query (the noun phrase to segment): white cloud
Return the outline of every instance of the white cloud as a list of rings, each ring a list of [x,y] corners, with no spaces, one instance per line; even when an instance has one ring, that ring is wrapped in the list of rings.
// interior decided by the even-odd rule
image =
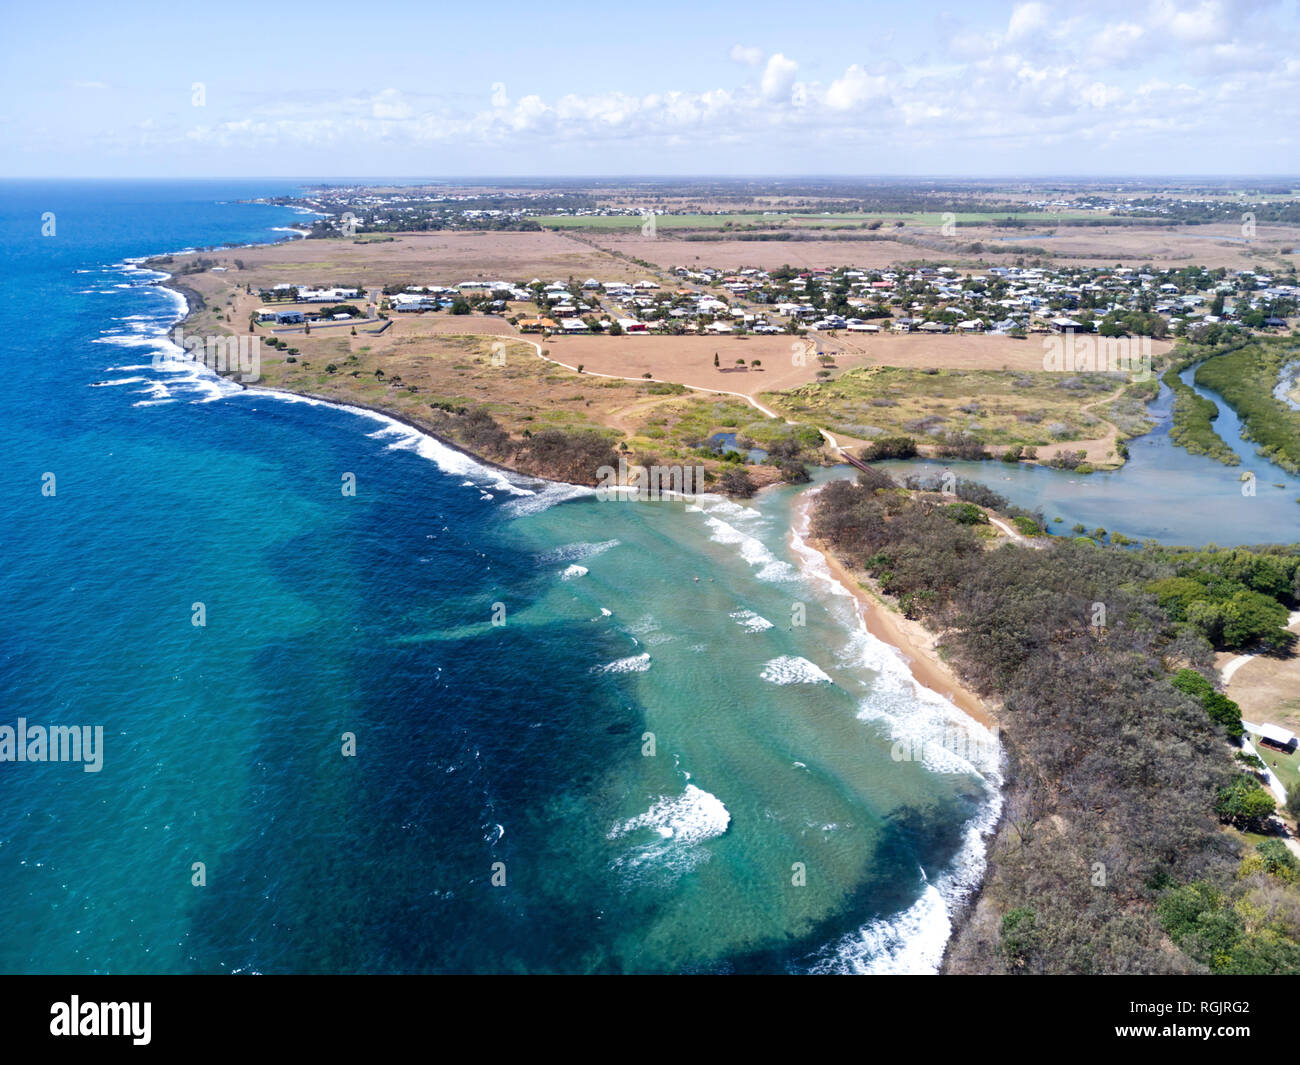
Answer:
[[[1091,38],[1090,51],[1098,62],[1118,62],[1129,58],[1144,40],[1146,33],[1143,27],[1135,23],[1126,22],[1106,25]]]
[[[404,119],[412,116],[412,108],[403,98],[401,92],[390,87],[375,95],[371,101],[371,113],[375,119]]]
[[[878,99],[887,95],[889,84],[885,77],[869,75],[862,67],[855,64],[847,69],[842,77],[831,83],[826,93],[826,105],[834,110],[843,111],[859,107],[870,101]]]
[[[1223,40],[1228,34],[1229,28],[1222,5],[1216,0],[1204,0],[1192,7],[1180,8],[1171,0],[1155,0],[1151,9],[1151,23],[1183,43],[1206,44]]]
[[[1012,13],[953,28],[925,51],[824,69],[822,81],[803,75],[796,59],[739,44],[729,52],[742,71],[716,56],[725,76],[711,88],[679,89],[669,85],[589,93],[561,83],[555,92],[511,100],[503,83],[494,83],[488,100],[388,89],[326,96],[297,91],[269,101],[249,98],[243,109],[205,114],[210,124],[196,128],[165,120],[151,133],[159,144],[182,142],[225,147],[410,145],[412,149],[443,147],[472,155],[480,149],[583,154],[649,153],[692,152],[702,161],[721,144],[771,153],[778,146],[883,143],[894,158],[928,158],[947,144],[955,159],[1035,161],[1044,146],[1072,145],[1087,159],[1096,150],[1129,153],[1137,170],[1174,150],[1185,160],[1193,134],[1232,157],[1235,151],[1276,144],[1277,170],[1296,165],[1292,142],[1279,140],[1264,101],[1291,99],[1300,91],[1300,60],[1287,54],[1288,35],[1255,0],[1149,0],[1150,5],[1124,13],[1073,15],[1041,3],[1021,3]],[[1191,39],[1226,18],[1234,33],[1202,42]]]
[[[1024,38],[1047,26],[1049,21],[1047,9],[1044,4],[1037,2],[1017,4],[1011,15],[1007,32],[1007,38],[1012,41]]]
[[[779,52],[769,58],[761,80],[761,91],[763,96],[769,100],[788,99],[791,91],[799,65]]]

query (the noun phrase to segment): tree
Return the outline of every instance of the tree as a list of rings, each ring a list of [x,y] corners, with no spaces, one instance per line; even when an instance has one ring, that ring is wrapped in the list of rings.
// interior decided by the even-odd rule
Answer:
[[[1014,908],[1004,914],[1001,922],[998,948],[1013,969],[1024,969],[1028,964],[1031,956],[1041,948],[1041,938],[1037,923],[1037,916],[1033,910],[1028,908]]]
[[[802,463],[792,460],[788,460],[780,463],[779,468],[782,480],[791,484],[809,483],[811,478],[806,468]]]
[[[1221,820],[1239,827],[1259,830],[1276,809],[1276,804],[1255,775],[1240,774],[1230,783],[1219,789],[1215,803],[1215,812]]]
[[[1250,590],[1243,590],[1234,594],[1223,607],[1223,641],[1228,648],[1241,648],[1257,641],[1276,647],[1285,646],[1289,639],[1286,628],[1288,613],[1286,607],[1264,594]]]
[[[1256,844],[1256,854],[1247,858],[1242,871],[1243,875],[1248,875],[1257,868],[1269,875],[1289,883],[1293,883],[1300,878],[1300,863],[1281,839],[1268,839]]]
[[[865,461],[870,462],[888,459],[907,459],[917,456],[917,446],[914,438],[906,436],[879,437],[870,443],[863,451],[861,456]]]
[[[746,498],[753,496],[757,489],[748,471],[743,468],[732,468],[723,473],[720,479],[720,485],[725,494]]]
[[[720,368],[719,354],[716,351],[715,354],[713,364],[716,368]]]

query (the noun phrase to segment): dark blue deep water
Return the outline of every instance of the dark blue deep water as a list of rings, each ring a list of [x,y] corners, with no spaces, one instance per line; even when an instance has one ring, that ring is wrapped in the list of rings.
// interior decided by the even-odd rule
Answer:
[[[979,879],[982,831],[996,815],[997,759],[965,751],[899,761],[897,740],[932,735],[962,720],[941,697],[915,689],[897,657],[858,628],[845,598],[795,536],[796,492],[770,493],[757,506],[605,503],[487,471],[404,429],[357,413],[230,388],[182,367],[151,364],[180,308],[129,259],[191,247],[284,239],[293,211],[237,201],[292,191],[286,182],[1,183],[0,472],[0,724],[103,726],[103,770],[89,774],[76,764],[0,762],[0,972],[700,971],[932,970],[945,943],[951,906]],[[791,625],[795,603],[806,607],[807,627]],[[356,736],[356,757],[342,755],[344,733]],[[55,235],[42,236],[43,213],[54,212]],[[346,473],[356,476],[356,496],[339,491]]]

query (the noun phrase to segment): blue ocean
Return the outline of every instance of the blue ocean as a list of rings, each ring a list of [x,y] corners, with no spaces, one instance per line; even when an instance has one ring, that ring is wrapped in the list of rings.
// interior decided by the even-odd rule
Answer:
[[[620,503],[498,472],[382,417],[230,386],[192,364],[156,362],[184,308],[137,260],[186,248],[292,239],[293,210],[240,201],[294,191],[291,182],[2,182],[0,232],[7,298],[0,307],[3,565],[0,569],[1,725],[102,726],[102,768],[63,762],[0,762],[0,971],[25,973],[678,972],[933,972],[957,909],[979,882],[984,835],[998,817],[998,745],[939,694],[916,688],[899,655],[861,629],[850,598],[802,538],[808,488],[770,490],[754,502]]]

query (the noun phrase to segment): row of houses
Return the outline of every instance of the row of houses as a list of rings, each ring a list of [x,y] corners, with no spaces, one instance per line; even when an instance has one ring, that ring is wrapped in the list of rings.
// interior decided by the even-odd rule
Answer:
[[[297,286],[290,283],[276,284],[270,291],[273,295],[284,296],[291,295],[296,303],[337,303],[360,298],[364,295],[362,290],[355,288],[338,287],[324,288],[313,288],[309,286]]]
[[[1293,276],[1283,281],[1248,271],[1208,271],[1197,268],[1157,271],[1128,268],[1000,267],[964,274],[951,267],[925,267],[906,270],[815,269],[802,272],[747,270],[729,274],[707,268],[679,269],[678,276],[723,290],[751,309],[807,330],[840,329],[866,333],[881,330],[937,332],[1089,331],[1101,318],[1135,312],[1162,317],[1169,332],[1181,326],[1212,325],[1249,316],[1253,325],[1282,328],[1300,303],[1300,287]]]

